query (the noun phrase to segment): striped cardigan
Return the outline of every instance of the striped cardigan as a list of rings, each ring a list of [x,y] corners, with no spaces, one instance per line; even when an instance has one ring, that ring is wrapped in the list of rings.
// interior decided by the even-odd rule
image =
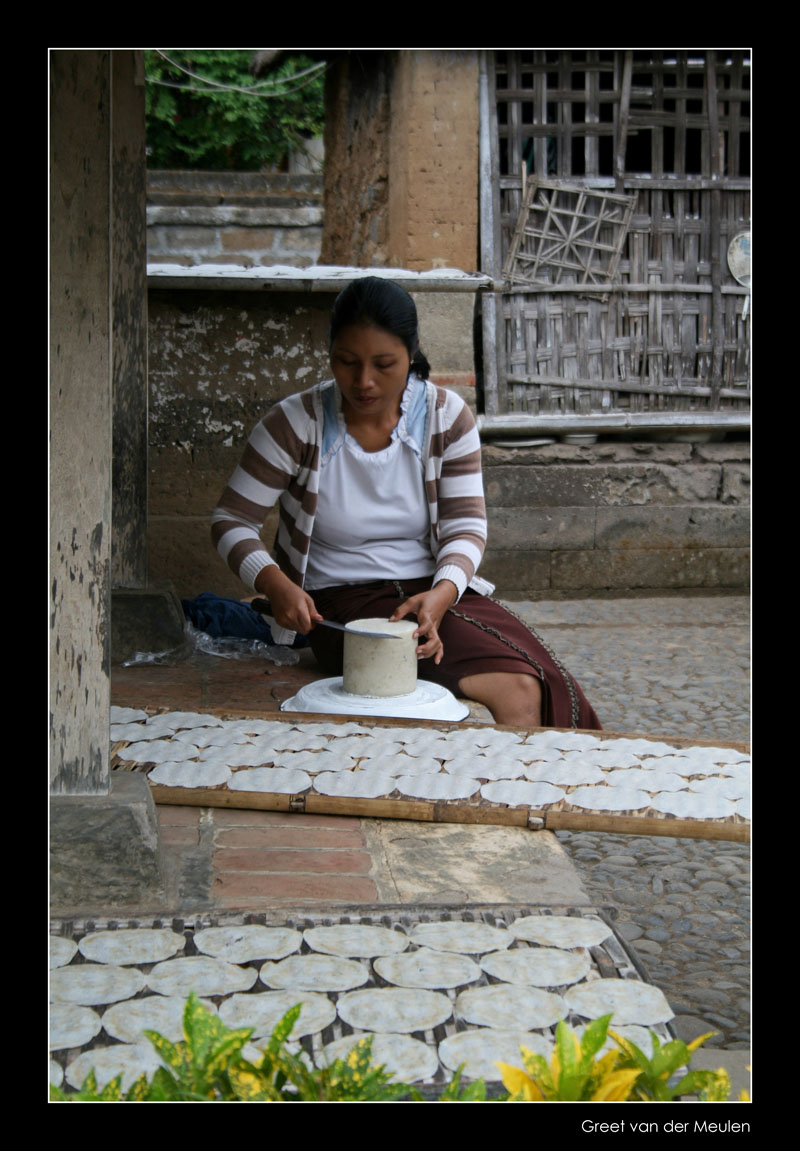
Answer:
[[[341,446],[344,434],[340,391],[332,379],[277,403],[253,429],[243,455],[212,516],[212,539],[219,553],[235,573],[253,590],[260,570],[275,562],[265,548],[259,533],[268,510],[278,502],[280,518],[274,550],[279,567],[293,582],[303,586],[317,503],[321,464]],[[450,578],[461,595],[467,586],[488,595],[494,587],[475,575],[486,542],[486,518],[482,479],[479,436],[470,410],[456,394],[412,376],[403,398],[405,438],[421,458],[431,526],[430,543],[437,564],[434,579]]]

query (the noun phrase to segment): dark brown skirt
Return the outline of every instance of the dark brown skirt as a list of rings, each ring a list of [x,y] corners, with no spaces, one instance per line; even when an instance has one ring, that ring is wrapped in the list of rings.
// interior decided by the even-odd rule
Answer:
[[[579,686],[554,654],[530,628],[495,600],[468,589],[457,604],[446,613],[438,630],[444,649],[444,657],[438,667],[431,658],[419,661],[419,678],[439,684],[458,696],[460,681],[469,675],[496,672],[533,675],[539,679],[542,687],[542,725],[550,727],[600,729],[599,720]],[[310,593],[320,613],[326,618],[343,623],[362,618],[388,618],[402,601],[429,588],[433,579],[422,579],[380,582],[324,588]],[[330,629],[316,627],[309,636],[312,649],[322,669],[330,676],[341,676],[343,667],[343,635]]]

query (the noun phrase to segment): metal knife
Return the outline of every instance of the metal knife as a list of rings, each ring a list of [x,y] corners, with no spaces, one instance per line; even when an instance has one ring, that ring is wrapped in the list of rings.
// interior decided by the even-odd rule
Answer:
[[[261,598],[257,598],[250,601],[250,606],[258,612],[272,615],[271,603],[267,599]],[[403,638],[395,633],[386,633],[375,631],[359,630],[356,634],[376,638]],[[330,620],[315,620],[316,625],[328,627],[344,632],[349,630],[347,626]]]

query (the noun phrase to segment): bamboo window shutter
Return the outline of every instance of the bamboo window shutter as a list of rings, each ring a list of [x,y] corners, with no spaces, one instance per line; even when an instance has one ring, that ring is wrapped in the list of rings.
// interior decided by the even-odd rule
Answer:
[[[731,238],[749,226],[749,53],[742,50],[617,50],[490,52],[488,69],[497,171],[493,188],[505,285],[497,315],[497,411],[543,414],[725,412],[750,411],[748,292],[731,276],[725,257]]]

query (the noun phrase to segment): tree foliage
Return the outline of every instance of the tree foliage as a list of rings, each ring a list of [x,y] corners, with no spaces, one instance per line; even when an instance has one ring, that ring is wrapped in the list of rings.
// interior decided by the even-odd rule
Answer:
[[[148,166],[153,169],[187,169],[256,171],[281,164],[289,151],[302,148],[305,141],[321,134],[324,121],[324,85],[322,68],[298,78],[298,73],[313,67],[313,61],[301,55],[288,57],[267,80],[255,80],[249,69],[256,49],[167,49],[146,51],[146,123]]]

